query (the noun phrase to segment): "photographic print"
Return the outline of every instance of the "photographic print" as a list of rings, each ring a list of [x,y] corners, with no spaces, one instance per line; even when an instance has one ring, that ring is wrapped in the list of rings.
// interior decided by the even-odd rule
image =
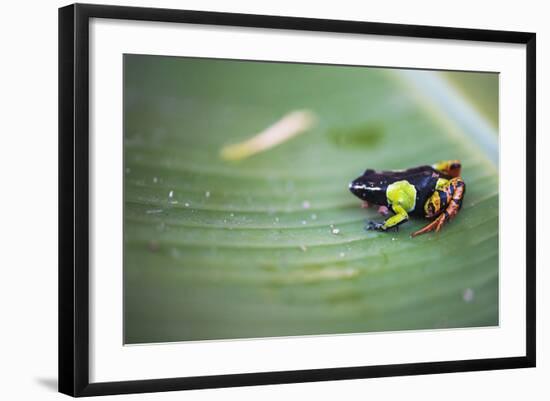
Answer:
[[[495,326],[499,325],[499,138],[498,133],[499,73],[216,59],[124,54],[124,155],[123,254],[124,292],[124,344],[131,344],[386,332],[390,331],[449,329]]]

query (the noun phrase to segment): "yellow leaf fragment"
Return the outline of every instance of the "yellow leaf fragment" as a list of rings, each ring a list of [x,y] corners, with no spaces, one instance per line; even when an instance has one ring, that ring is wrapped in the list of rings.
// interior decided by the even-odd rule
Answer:
[[[220,154],[223,159],[228,160],[240,160],[269,149],[278,145],[312,128],[315,124],[317,119],[314,113],[308,110],[297,110],[289,113],[267,128],[254,136],[243,142],[226,146],[221,149]]]

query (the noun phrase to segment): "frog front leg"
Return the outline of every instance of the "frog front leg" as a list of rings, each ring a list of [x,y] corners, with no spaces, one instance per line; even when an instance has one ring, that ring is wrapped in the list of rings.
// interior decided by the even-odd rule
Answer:
[[[398,229],[399,225],[406,222],[409,218],[408,214],[402,206],[398,205],[393,205],[392,209],[396,214],[388,218],[383,222],[370,221],[366,227],[367,230],[387,231],[388,230],[394,228]]]
[[[415,206],[417,192],[415,187],[406,180],[400,180],[389,185],[386,191],[387,202],[388,204],[395,214],[387,219],[383,222],[371,222],[366,226],[367,230],[371,230],[386,231],[392,228],[398,228],[399,225],[405,222],[409,219],[408,212],[413,210]]]
[[[461,177],[457,177],[449,180],[437,188],[433,195],[429,198],[425,205],[425,209],[426,217],[431,218],[437,216],[432,222],[421,229],[415,232],[411,236],[413,237],[433,231],[438,232],[444,224],[456,216],[461,208],[463,199],[465,192],[465,184]]]

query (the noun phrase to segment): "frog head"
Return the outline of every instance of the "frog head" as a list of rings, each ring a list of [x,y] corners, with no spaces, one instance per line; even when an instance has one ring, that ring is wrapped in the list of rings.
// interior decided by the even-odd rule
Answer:
[[[367,169],[364,173],[349,184],[349,190],[356,196],[361,199],[370,203],[379,204],[385,203],[385,199],[386,187],[383,175],[372,169]]]

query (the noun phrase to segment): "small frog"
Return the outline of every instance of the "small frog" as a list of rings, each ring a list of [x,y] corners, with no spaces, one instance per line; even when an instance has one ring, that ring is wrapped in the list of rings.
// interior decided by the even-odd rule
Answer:
[[[404,170],[386,171],[376,171],[372,169],[368,169],[359,177],[349,184],[350,191],[359,198],[363,200],[363,207],[367,207],[371,204],[378,205],[380,213],[389,214],[390,210],[396,213],[382,222],[370,221],[365,229],[369,230],[386,231],[393,228],[398,229],[398,227],[409,219],[409,214],[434,220],[421,229],[413,233],[412,237],[433,231],[439,231],[443,225],[455,216],[460,210],[465,192],[465,184],[460,176],[461,164],[459,160],[448,160],[431,165],[425,165]]]

